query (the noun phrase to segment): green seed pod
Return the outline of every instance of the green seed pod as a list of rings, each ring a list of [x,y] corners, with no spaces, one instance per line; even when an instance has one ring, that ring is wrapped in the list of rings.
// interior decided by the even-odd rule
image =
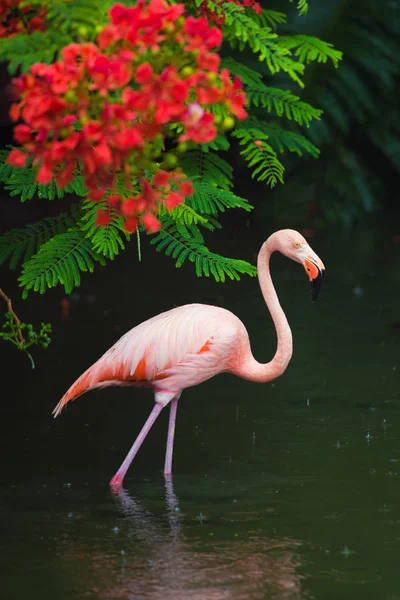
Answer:
[[[87,39],[89,34],[89,30],[86,26],[82,25],[78,28],[78,33],[81,38],[86,39]]]
[[[235,124],[235,120],[231,117],[225,117],[223,120],[222,125],[222,129],[226,131],[227,130],[229,130],[233,128]]]
[[[181,73],[183,77],[188,77],[193,74],[194,71],[192,67],[188,66],[186,66],[182,68]]]
[[[178,162],[177,156],[175,154],[168,152],[170,153],[165,154],[163,161],[163,164],[167,167],[172,168],[176,166]]]
[[[189,146],[187,142],[181,142],[177,147],[177,151],[180,153],[182,153],[186,152],[189,148]]]

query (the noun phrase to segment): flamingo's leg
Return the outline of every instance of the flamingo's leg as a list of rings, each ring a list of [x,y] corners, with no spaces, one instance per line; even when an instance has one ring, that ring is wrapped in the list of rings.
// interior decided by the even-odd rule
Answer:
[[[122,482],[129,467],[137,453],[147,435],[162,409],[163,409],[163,405],[157,402],[153,407],[152,411],[135,441],[122,464],[110,482],[110,486],[121,486]]]
[[[179,396],[177,396],[172,399],[170,409],[170,413],[168,430],[167,443],[164,473],[165,476],[168,476],[172,474],[172,465],[173,449],[175,429],[176,417]]]

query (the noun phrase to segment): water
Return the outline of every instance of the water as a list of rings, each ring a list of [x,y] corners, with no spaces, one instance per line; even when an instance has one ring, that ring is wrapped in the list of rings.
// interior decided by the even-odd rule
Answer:
[[[268,361],[274,351],[274,333],[255,279],[224,286],[197,280],[189,269],[177,272],[167,259],[144,250],[144,262],[137,267],[133,253],[120,258],[112,271],[87,279],[72,302],[69,318],[62,320],[60,291],[21,307],[32,312],[32,318],[54,321],[54,341],[47,351],[35,352],[36,370],[30,372],[28,359],[10,350],[4,357],[5,375],[14,385],[1,398],[0,449],[2,453],[0,565],[0,600],[42,599],[211,600],[400,599],[400,443],[399,344],[400,246],[392,241],[393,230],[357,229],[348,237],[330,233],[310,241],[327,266],[327,275],[319,302],[310,304],[308,285],[301,268],[280,257],[272,258],[273,277],[294,333],[295,355],[285,375],[271,384],[256,385],[224,375],[184,393],[178,411],[173,480],[165,482],[162,473],[168,414],[163,412],[130,469],[123,493],[113,494],[106,484],[124,457],[152,406],[151,391],[112,388],[91,393],[75,402],[54,422],[49,412],[76,376],[132,325],[175,304],[196,301],[220,304],[238,313],[248,328],[256,358]],[[264,235],[253,229],[226,241],[226,253],[253,256]]]

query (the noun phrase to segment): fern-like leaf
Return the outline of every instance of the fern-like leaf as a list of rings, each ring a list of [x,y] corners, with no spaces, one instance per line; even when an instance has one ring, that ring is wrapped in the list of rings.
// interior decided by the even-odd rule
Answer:
[[[85,32],[87,37],[91,37],[91,33],[95,31],[96,26],[105,23],[107,12],[110,7],[113,3],[108,0],[67,0],[46,0],[48,9],[47,18],[58,30],[65,34],[73,35],[77,33],[81,27],[86,28]]]
[[[5,162],[9,153],[8,151],[0,151],[0,180],[4,185],[5,189],[9,192],[11,196],[20,196],[21,202],[31,199],[37,195],[42,198],[52,200],[56,198],[63,198],[66,193],[73,193],[82,197],[88,194],[84,184],[84,180],[81,175],[76,174],[73,180],[64,188],[59,188],[54,180],[47,184],[42,185],[36,182],[36,178],[38,167],[31,167],[31,159],[28,159],[26,167],[16,167]]]
[[[213,185],[229,191],[233,184],[233,170],[232,166],[217,154],[213,152],[204,152],[202,149],[187,151],[182,157],[180,162],[182,169],[189,178],[194,179],[201,179],[209,182]]]
[[[216,187],[212,182],[205,180],[194,180],[194,193],[186,200],[186,204],[190,205],[193,209],[199,213],[209,215],[216,215],[220,212],[224,212],[226,209],[235,208],[240,208],[250,212],[253,208],[246,199],[240,197],[230,191]]]
[[[279,37],[279,45],[291,51],[295,49],[295,56],[297,56],[299,61],[304,64],[315,61],[325,63],[330,59],[336,68],[343,55],[341,51],[335,49],[332,44],[315,37],[307,35],[297,34],[297,35],[285,36]]]
[[[28,261],[39,249],[44,244],[53,236],[66,232],[69,228],[74,227],[81,216],[81,212],[80,207],[76,204],[71,207],[71,212],[67,213],[63,213],[56,217],[48,217],[41,221],[28,225],[24,228],[13,229],[0,236],[0,265],[6,261],[10,260],[9,266],[11,270],[15,270],[19,263]]]
[[[216,227],[213,222],[210,222],[208,218],[200,214],[191,206],[188,203],[191,197],[186,199],[186,204],[180,204],[168,213],[165,207],[162,203],[159,207],[158,215],[161,217],[168,216],[169,220],[174,221],[176,225],[183,225],[187,228],[200,225],[208,229],[212,230]]]
[[[300,77],[304,72],[304,65],[298,61],[291,58],[289,50],[279,45],[277,41],[278,37],[269,27],[261,27],[252,17],[248,15],[243,7],[237,5],[232,2],[223,3],[222,10],[225,19],[224,30],[224,37],[234,48],[237,44],[240,50],[244,49],[247,44],[252,51],[258,55],[259,59],[266,63],[271,73],[275,74],[282,71],[288,74],[293,81],[304,87]],[[209,6],[210,0],[207,1]]]
[[[238,61],[231,57],[226,57],[221,61],[221,65],[229,70],[232,74],[241,78],[244,84],[249,85],[257,86],[262,83],[262,77],[261,73],[252,69],[246,65]]]
[[[86,201],[83,206],[83,215],[79,225],[82,231],[86,232],[86,237],[90,239],[94,251],[108,259],[113,260],[119,253],[121,249],[125,249],[124,239],[129,240],[131,235],[124,230],[123,219],[114,208],[110,207],[106,202],[96,202]],[[96,219],[98,210],[108,211],[111,219],[107,225],[101,226],[96,225]]]
[[[308,138],[295,131],[282,129],[277,123],[263,121],[251,118],[242,123],[245,129],[254,127],[260,130],[268,136],[268,141],[273,148],[278,152],[282,153],[286,150],[295,153],[299,156],[303,156],[304,152],[308,153],[315,158],[318,158],[320,151]]]
[[[272,188],[279,182],[283,183],[283,179],[284,167],[277,157],[275,150],[267,143],[268,136],[260,130],[255,128],[243,129],[245,128],[235,129],[232,135],[238,139],[240,145],[244,147],[241,151],[250,168],[254,167],[251,176],[259,181],[265,181]]]
[[[308,0],[290,0],[290,2],[297,1],[297,3],[299,15],[304,16],[307,14],[308,10]]]
[[[152,238],[151,244],[155,245],[157,251],[162,251],[168,256],[172,256],[175,260],[176,267],[181,267],[187,259],[195,265],[197,276],[213,276],[217,282],[224,282],[227,277],[233,280],[239,280],[241,274],[246,274],[251,276],[255,276],[257,271],[256,267],[245,261],[224,257],[212,252],[205,246],[203,242],[189,237],[184,237],[181,233],[176,230],[175,224],[167,219],[163,224],[163,229],[159,232],[157,236]]]
[[[268,112],[274,111],[279,116],[285,116],[287,119],[296,121],[300,125],[304,125],[308,126],[313,119],[320,119],[322,111],[313,107],[309,104],[300,100],[300,98],[287,90],[266,86],[262,84],[256,87],[248,86],[246,90],[248,101],[256,106],[266,108]]]
[[[278,25],[287,23],[287,15],[284,13],[276,11],[271,9],[264,8],[258,15],[254,13],[253,9],[248,9],[248,14],[250,14],[249,11],[251,10],[253,14],[251,16],[260,26],[265,27],[269,27],[272,29],[276,29]]]
[[[62,34],[60,31],[50,29],[44,32],[38,30],[29,35],[18,34],[12,37],[0,39],[0,62],[7,61],[8,63],[7,67],[10,74],[14,74],[19,70],[25,73],[35,63],[39,62],[49,64],[53,62],[61,48],[71,42],[71,38]]]
[[[105,264],[104,258],[93,250],[90,240],[85,237],[85,233],[78,228],[71,231],[59,234],[53,237],[40,247],[39,252],[24,264],[21,276],[19,278],[20,286],[23,287],[22,297],[26,298],[30,290],[38,291],[42,294],[48,289],[60,283],[64,286],[65,293],[69,294],[75,286],[80,286],[80,272],[93,272],[95,261]]]

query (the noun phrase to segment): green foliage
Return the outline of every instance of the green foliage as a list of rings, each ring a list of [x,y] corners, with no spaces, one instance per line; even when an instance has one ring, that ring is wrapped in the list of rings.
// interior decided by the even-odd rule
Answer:
[[[21,275],[18,280],[23,288],[22,297],[26,298],[30,290],[38,291],[42,294],[48,289],[60,283],[64,286],[66,295],[72,292],[73,286],[80,286],[80,273],[94,270],[95,261],[105,265],[103,257],[94,251],[92,244],[81,229],[76,228],[70,231],[56,235],[43,244],[37,253],[24,263]]]
[[[45,32],[37,31],[29,35],[18,34],[12,38],[0,38],[0,61],[8,61],[8,70],[10,74],[14,74],[19,70],[23,72],[27,71],[34,63],[39,62],[48,64],[52,63],[59,51],[64,45],[68,44],[71,40],[57,31],[50,30]]]
[[[210,181],[197,179],[194,183],[195,190],[193,195],[186,200],[186,204],[192,207],[193,209],[206,215],[216,215],[221,212],[225,212],[226,209],[239,208],[249,211],[253,208],[246,199],[240,197],[229,190],[218,188]]]
[[[214,152],[206,152],[202,149],[185,152],[181,159],[181,164],[183,171],[187,174],[189,178],[198,178],[203,179],[215,186],[228,191],[233,185],[233,167],[219,155]]]
[[[47,199],[52,200],[56,198],[63,198],[65,194],[74,194],[82,197],[86,195],[87,191],[84,185],[84,181],[82,176],[78,174],[75,177],[65,188],[59,188],[53,179],[49,184],[37,184],[36,179],[38,167],[31,167],[31,159],[28,159],[26,167],[15,167],[5,162],[10,151],[0,151],[0,182],[4,184],[4,188],[9,192],[10,196],[19,196],[21,202],[32,199],[36,196]]]
[[[253,126],[260,130],[268,136],[268,141],[276,151],[282,153],[286,150],[295,153],[299,156],[303,156],[305,152],[309,154],[314,158],[318,158],[320,153],[319,149],[307,138],[298,132],[288,129],[282,129],[278,124],[271,121],[263,121],[252,118],[243,123],[245,128],[251,127]]]
[[[262,12],[259,14],[252,15],[252,18],[263,27],[269,27],[272,29],[276,29],[279,25],[287,23],[287,18],[286,14],[278,11],[265,8],[263,8]],[[252,9],[248,9],[248,14],[249,14]]]
[[[79,224],[82,231],[86,233],[86,237],[90,240],[94,252],[108,259],[113,260],[119,254],[120,250],[125,249],[124,239],[129,241],[131,235],[124,231],[122,217],[117,214],[116,210],[107,205],[106,202],[96,203],[88,201],[83,204],[83,215]],[[100,227],[96,225],[96,217],[98,209],[107,211],[112,219],[107,225]]]
[[[259,181],[265,181],[272,188],[279,182],[283,183],[283,179],[284,167],[277,157],[276,153],[272,147],[267,143],[268,137],[263,131],[254,127],[236,129],[232,134],[239,139],[239,143],[243,148],[241,152],[247,162],[249,167],[254,167],[251,176]]]
[[[44,348],[47,348],[50,342],[51,324],[41,323],[41,327],[38,333],[33,329],[32,324],[20,323],[13,312],[8,311],[5,316],[0,332],[0,338],[13,344],[20,350],[26,353],[31,362],[32,368],[35,367],[33,359],[28,350],[31,346],[40,346]]]
[[[299,61],[304,64],[315,61],[326,63],[329,58],[331,60],[335,67],[337,67],[339,62],[342,58],[342,52],[335,49],[331,43],[328,43],[315,37],[307,35],[293,35],[289,36],[282,36],[279,42],[281,47],[291,50],[296,49],[294,54],[298,57]]]
[[[204,245],[204,241],[201,235],[197,237],[186,235],[176,229],[175,224],[167,219],[163,222],[163,227],[156,237],[152,237],[151,244],[155,245],[157,251],[163,251],[167,256],[171,256],[176,262],[176,267],[181,267],[187,259],[194,264],[197,276],[212,276],[218,282],[224,282],[226,278],[239,280],[241,274],[246,274],[252,276],[256,276],[256,268],[245,261],[224,257],[212,252]]]
[[[271,28],[260,26],[242,7],[230,2],[223,4],[222,11],[225,18],[224,31],[224,38],[234,47],[238,47],[241,51],[248,45],[253,52],[257,54],[260,61],[265,61],[271,74],[276,74],[282,71],[289,75],[290,78],[301,86],[303,86],[300,76],[304,73],[304,66],[301,62],[292,59],[290,51],[277,43],[278,36]]]
[[[20,263],[26,263],[33,255],[37,253],[40,247],[56,235],[67,232],[69,228],[74,227],[81,216],[81,211],[77,205],[72,205],[70,213],[63,213],[56,217],[48,217],[41,221],[28,225],[24,228],[13,229],[0,236],[0,265],[9,260],[9,266],[11,270],[15,270]]]
[[[313,108],[310,104],[303,101],[297,96],[286,90],[270,87],[263,84],[260,84],[255,87],[249,85],[247,89],[247,94],[249,102],[257,107],[265,108],[269,112],[274,111],[279,117],[284,116],[288,119],[296,121],[300,126],[304,125],[308,126],[313,119],[321,119],[322,110]]]
[[[308,0],[290,0],[290,2],[297,1],[297,3],[299,14],[303,16],[307,14],[308,10]]]
[[[256,275],[255,267],[244,261],[217,255],[207,248],[202,233],[220,228],[217,215],[231,208],[249,211],[253,208],[247,200],[234,193],[234,169],[231,161],[233,152],[239,150],[255,179],[271,187],[283,182],[284,166],[278,157],[286,151],[299,156],[306,154],[317,158],[318,150],[314,142],[301,133],[301,127],[320,121],[322,112],[284,87],[284,78],[302,87],[306,64],[330,61],[336,65],[342,56],[333,46],[314,37],[301,34],[282,36],[279,30],[287,22],[286,13],[266,7],[260,15],[233,2],[218,4],[213,0],[206,0],[209,9],[224,17],[224,48],[222,64],[243,81],[248,98],[250,118],[225,135],[220,135],[213,141],[179,154],[179,164],[185,174],[193,181],[194,193],[181,205],[169,212],[161,205],[159,214],[164,227],[151,241],[157,249],[174,258],[178,267],[187,260],[195,264],[197,275],[212,276],[218,281],[237,279],[243,274]],[[77,172],[73,181],[63,190],[53,182],[45,186],[36,184],[37,169],[28,161],[25,168],[16,168],[5,163],[9,151],[0,151],[0,181],[11,196],[17,196],[23,202],[38,197],[52,200],[65,198],[66,193],[72,195],[79,201],[71,207],[71,211],[8,232],[0,238],[0,264],[8,261],[13,270],[22,263],[22,271],[19,281],[25,298],[30,290],[42,292],[61,283],[67,294],[80,282],[80,272],[93,271],[96,262],[103,264],[114,259],[125,247],[131,236],[124,232],[122,219],[104,202],[94,204],[84,199],[87,194],[81,174]],[[47,4],[46,31],[0,40],[0,60],[7,61],[10,73],[27,71],[34,62],[49,63],[57,59],[62,48],[70,42],[93,41],[100,27],[105,23],[107,11],[115,0],[31,0],[30,4]],[[95,224],[98,209],[108,210],[113,218],[108,225],[100,227]],[[121,177],[117,181],[118,194],[126,198],[132,194]],[[308,6],[306,0],[297,0],[298,13],[305,16]],[[203,0],[188,0],[186,7],[194,12]],[[272,87],[269,81],[280,73],[282,88]],[[218,107],[214,115],[222,121],[226,116],[225,108]],[[124,4],[135,5],[137,0],[124,0]],[[285,127],[279,123],[285,119],[290,121]],[[255,62],[248,61],[249,54]],[[132,181],[133,191],[137,182]]]

